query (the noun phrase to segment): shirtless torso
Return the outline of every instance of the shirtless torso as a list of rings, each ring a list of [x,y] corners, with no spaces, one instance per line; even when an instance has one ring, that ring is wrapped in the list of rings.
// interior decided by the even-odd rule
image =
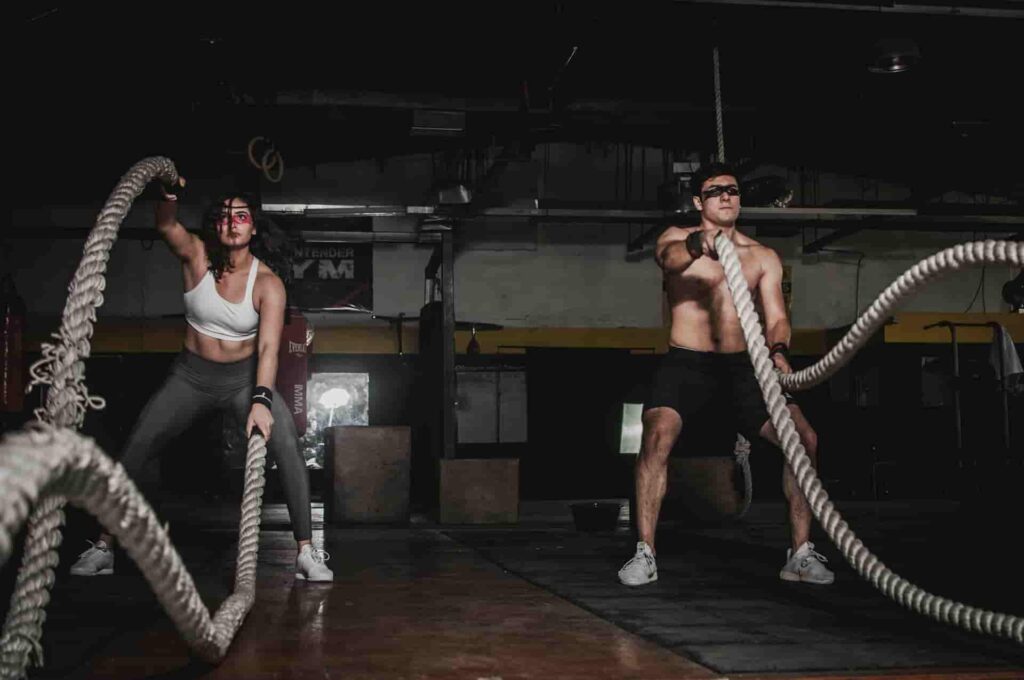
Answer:
[[[701,213],[701,223],[695,227],[669,227],[659,237],[656,248],[656,261],[663,271],[671,316],[670,345],[696,350],[726,353],[743,352],[746,347],[738,317],[725,277],[724,269],[714,250],[714,240],[719,233],[729,239],[734,246],[755,302],[763,315],[766,337],[769,343],[790,343],[790,328],[782,290],[782,263],[774,250],[737,231],[736,224],[740,211],[740,196],[737,178],[728,174],[711,176],[703,182],[699,196],[694,196],[694,205]],[[784,359],[779,357],[780,370],[790,370]]]
[[[700,257],[681,272],[665,271],[665,288],[671,313],[670,345],[697,350],[727,353],[745,351],[746,347],[738,317],[725,277],[724,269],[721,262],[711,257]],[[743,273],[756,302],[764,304],[762,298],[775,299],[772,289],[777,286],[781,297],[781,262],[774,251],[732,228],[723,231],[731,240],[740,259]],[[671,227],[662,234],[659,245],[682,241],[692,232],[705,230],[712,239],[718,228],[691,227],[687,228]]]

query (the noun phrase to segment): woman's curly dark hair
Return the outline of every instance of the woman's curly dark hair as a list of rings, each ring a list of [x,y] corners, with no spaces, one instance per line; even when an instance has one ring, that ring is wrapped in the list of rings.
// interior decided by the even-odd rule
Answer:
[[[209,270],[213,273],[215,280],[219,281],[227,266],[228,258],[228,249],[218,238],[217,225],[225,211],[225,204],[234,199],[240,199],[248,206],[256,232],[250,243],[250,249],[254,256],[268,265],[282,280],[287,291],[292,283],[292,260],[294,252],[294,246],[285,232],[274,224],[261,210],[259,200],[251,194],[237,191],[224,194],[218,197],[208,206],[203,215],[200,236],[204,243],[209,263]]]

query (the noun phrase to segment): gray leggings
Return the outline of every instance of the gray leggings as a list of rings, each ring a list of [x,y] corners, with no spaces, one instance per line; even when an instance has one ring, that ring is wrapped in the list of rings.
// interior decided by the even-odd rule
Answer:
[[[245,360],[229,363],[220,363],[207,360],[185,349],[175,360],[164,383],[149,400],[136,423],[120,458],[121,463],[130,477],[139,484],[148,465],[172,439],[180,435],[194,422],[213,411],[231,410],[241,426],[245,425],[249,413],[257,363],[255,355]],[[280,394],[275,389],[272,408],[273,425],[268,446],[269,459],[276,460],[295,538],[301,540],[311,540],[311,516],[309,480],[305,462],[298,448],[298,439],[294,421]]]

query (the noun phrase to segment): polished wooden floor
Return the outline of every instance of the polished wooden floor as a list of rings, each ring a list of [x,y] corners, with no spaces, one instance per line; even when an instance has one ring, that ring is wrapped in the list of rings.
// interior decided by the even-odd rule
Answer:
[[[835,680],[839,678],[879,678],[911,680],[1007,680],[1024,678],[1024,668],[999,663],[986,667],[907,668],[894,670],[722,674],[698,663],[676,649],[666,648],[511,572],[436,526],[424,525],[395,528],[327,528],[325,542],[337,580],[332,584],[311,584],[293,580],[294,544],[284,524],[274,518],[270,507],[271,521],[265,522],[260,545],[257,600],[225,660],[214,668],[194,660],[130,562],[121,561],[115,576],[83,579],[60,574],[44,635],[45,666],[31,670],[32,678],[253,678],[378,678],[504,680],[524,678],[731,678],[787,680]],[[219,527],[190,528],[186,517],[171,529],[209,608],[215,609],[232,588],[234,544],[230,518]],[[622,590],[616,582],[607,587]]]
[[[710,678],[716,675],[702,667],[626,632],[498,568],[438,533],[403,529],[342,530],[329,537],[328,546],[345,546],[330,553],[337,581],[330,585],[297,582],[293,579],[294,543],[286,532],[266,532],[261,543],[257,600],[226,659],[214,669],[191,662],[188,651],[173,629],[157,617],[141,629],[119,631],[66,677],[129,678],[408,678]],[[87,626],[91,606],[80,610],[79,626]],[[61,597],[75,594],[65,587],[56,594]],[[51,656],[62,652],[53,645],[48,645]],[[58,626],[71,625],[66,614]]]

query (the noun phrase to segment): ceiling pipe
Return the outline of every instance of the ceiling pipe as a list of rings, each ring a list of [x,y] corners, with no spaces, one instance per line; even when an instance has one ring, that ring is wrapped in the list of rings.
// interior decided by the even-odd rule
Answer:
[[[1009,2],[994,2],[987,6],[975,6],[960,4],[951,4],[947,5],[927,3],[901,2],[865,2],[861,3],[849,2],[805,2],[798,0],[674,0],[678,3],[701,5],[729,5],[773,7],[799,9],[813,9],[847,11],[860,11],[877,13],[942,15],[954,17],[963,16],[1005,18],[1024,18],[1024,10],[1012,7]]]

